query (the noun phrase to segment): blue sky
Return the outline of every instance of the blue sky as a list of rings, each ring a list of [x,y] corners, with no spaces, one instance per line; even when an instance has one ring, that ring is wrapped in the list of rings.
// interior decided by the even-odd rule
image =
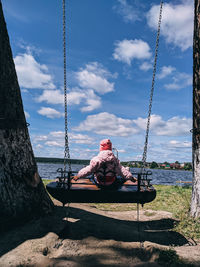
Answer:
[[[160,0],[143,1],[135,0],[66,0],[67,29],[67,62],[68,110],[70,149],[71,158],[89,159],[98,153],[100,139],[110,138],[114,147],[118,149],[120,160],[141,160],[143,150],[151,84],[159,6]],[[30,124],[29,131],[35,156],[54,157],[63,157],[64,153],[63,59],[62,50],[62,1],[48,0],[2,0],[3,7],[23,100],[27,120]],[[193,0],[168,0],[164,3],[155,89],[153,102],[147,161],[172,162],[177,160],[181,162],[191,161],[192,99],[192,49],[193,27]]]

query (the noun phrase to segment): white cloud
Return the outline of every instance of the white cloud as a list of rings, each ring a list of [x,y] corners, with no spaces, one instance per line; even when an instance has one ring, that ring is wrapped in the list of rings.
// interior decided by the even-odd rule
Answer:
[[[174,140],[170,140],[168,146],[171,148],[180,149],[178,148],[183,149],[187,148],[191,149],[192,147],[192,142],[187,141],[183,141],[182,143],[182,141]]]
[[[26,89],[21,89],[21,92],[26,93],[28,93],[28,90]]]
[[[86,120],[80,123],[78,127],[74,128],[75,131],[90,131],[100,135],[109,136],[129,136],[138,134],[142,132],[146,131],[146,127],[147,119],[139,117],[135,120],[124,119],[116,116],[112,114],[105,112],[101,113],[87,116]],[[190,130],[192,126],[192,121],[190,118],[180,117],[176,116],[171,118],[166,121],[163,120],[161,116],[153,114],[151,117],[150,126],[150,134],[158,136],[185,136],[190,134]]]
[[[111,136],[126,136],[137,133],[138,132],[137,130],[133,128],[132,121],[128,119],[124,119],[116,116],[114,114],[106,113],[108,112],[104,112],[94,115],[90,115],[77,127],[73,130],[80,131],[91,131],[96,133],[97,134]]]
[[[41,95],[35,99],[38,102],[45,102],[49,104],[62,104],[63,106],[64,102],[64,94],[59,90],[44,90],[42,94],[43,95]]]
[[[122,16],[125,22],[134,22],[140,20],[140,18],[138,10],[136,9],[136,5],[134,6],[128,4],[127,1],[128,0],[118,0],[118,4],[116,4],[113,8],[114,11]]]
[[[141,64],[139,68],[144,71],[147,71],[153,68],[152,64],[148,62],[145,62]]]
[[[30,118],[30,114],[28,112],[24,111],[26,119]]]
[[[192,120],[189,118],[182,117],[184,118],[182,118],[178,116],[173,117],[166,121],[163,120],[161,116],[153,114],[151,117],[150,126],[150,132],[151,132],[156,135],[161,136],[184,136],[190,134],[190,130],[192,126]],[[134,123],[140,128],[144,130],[146,129],[147,118],[140,118],[140,117],[136,120],[134,120]]]
[[[40,149],[44,147],[43,146],[39,144],[37,146],[36,144],[36,149]]]
[[[34,144],[43,146],[44,144],[51,147],[63,147],[64,149],[65,132],[61,131],[52,131],[54,132],[51,132],[47,135],[34,136],[33,142]],[[95,143],[94,139],[92,137],[83,134],[71,133],[72,132],[68,133],[69,141],[70,144],[85,144],[90,145]]]
[[[45,117],[53,119],[55,118],[59,118],[64,116],[64,114],[52,108],[46,107],[42,107],[39,111],[38,109],[38,113],[43,116],[47,116]]]
[[[67,103],[70,105],[82,105],[81,110],[83,112],[87,112],[92,111],[100,107],[101,107],[101,98],[95,94],[93,90],[89,89],[84,90],[77,88],[73,88],[75,89],[70,90],[68,94],[67,95]],[[64,94],[59,90],[45,90],[40,96],[35,99],[38,102],[45,102],[49,104],[59,104],[63,105],[64,103]]]
[[[164,66],[161,68],[161,72],[157,75],[158,79],[162,79],[170,75],[171,74],[177,69],[171,66]]]
[[[135,59],[142,60],[149,59],[151,56],[152,55],[148,43],[145,42],[141,40],[136,39],[134,40],[128,40],[126,39],[122,41],[117,41],[115,44],[115,49],[113,55],[114,59],[128,64],[129,65],[130,65],[132,60]]]
[[[49,141],[45,142],[45,145],[52,147],[64,147],[64,140],[62,143],[55,141]]]
[[[49,135],[50,136],[55,138],[59,138],[64,139],[65,133],[66,132],[60,131],[52,131],[54,132],[50,132]]]
[[[163,12],[161,29],[161,33],[166,39],[167,43],[171,43],[176,46],[180,47],[182,51],[187,49],[192,46],[193,34],[193,12],[194,8],[193,5],[193,1],[186,1],[182,0],[180,4],[165,3],[163,8]],[[159,6],[154,4],[147,14],[147,22],[150,28],[157,30],[158,17],[159,11]]]
[[[78,105],[83,101],[86,99],[86,91],[84,91],[80,89],[76,88],[76,89],[71,90],[68,95],[67,97],[68,97],[69,104],[71,105],[75,104]]]
[[[53,80],[51,75],[47,73],[48,69],[46,65],[42,65],[36,61],[34,57],[30,54],[26,53],[25,54],[21,54],[17,55],[14,59],[16,69],[19,81],[20,86],[25,88],[50,89],[54,89],[55,87]]]
[[[85,68],[81,68],[78,72],[75,73],[75,75],[80,87],[87,89],[91,89],[100,94],[103,94],[114,91],[114,83],[108,81],[109,76],[110,77],[115,77],[115,74],[114,76],[109,72],[105,69],[104,69],[102,65],[96,62],[92,62],[92,63],[87,64]]]
[[[177,72],[172,78],[173,82],[171,83],[166,84],[163,86],[167,89],[172,90],[178,90],[182,88],[184,88],[188,86],[191,86],[192,84],[192,75],[185,73],[181,73]]]
[[[118,149],[118,152],[121,153],[126,153],[127,151],[123,149]]]
[[[69,105],[74,105],[72,104],[80,105],[81,103],[82,107],[80,108],[82,112],[87,112],[92,111],[101,107],[101,98],[95,94],[93,90],[89,89],[81,90],[83,89],[74,88],[76,89],[73,89],[69,92],[68,97]]]
[[[37,135],[39,136],[35,136],[33,139],[33,142],[36,143],[42,141],[46,141],[48,137],[45,135]]]
[[[178,116],[175,116],[165,122],[165,125],[159,129],[159,128],[155,129],[156,133],[157,131],[157,135],[178,136],[190,135],[190,131],[192,124],[192,120],[184,117],[182,118]]]
[[[81,108],[82,113],[83,112],[87,112],[92,111],[100,107],[101,107],[101,98],[95,94],[93,90],[87,90],[85,93],[85,104],[87,104],[87,105]]]
[[[89,135],[78,134],[70,133],[69,135],[69,139],[70,139],[72,143],[81,144],[94,144],[94,140],[93,138],[88,136]]]

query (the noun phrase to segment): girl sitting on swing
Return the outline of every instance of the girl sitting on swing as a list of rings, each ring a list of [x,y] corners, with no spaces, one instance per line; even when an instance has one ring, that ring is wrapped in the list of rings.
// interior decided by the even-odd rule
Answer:
[[[115,156],[112,151],[112,144],[110,140],[109,139],[105,139],[100,142],[100,152],[96,157],[92,158],[89,165],[81,169],[76,176],[73,177],[74,180],[78,180],[79,178],[83,178],[88,176],[89,175],[94,174],[94,176],[95,182],[98,186],[103,187],[117,186],[122,184],[125,180],[130,179],[135,182],[137,178],[134,178],[129,170],[121,165],[120,162]]]

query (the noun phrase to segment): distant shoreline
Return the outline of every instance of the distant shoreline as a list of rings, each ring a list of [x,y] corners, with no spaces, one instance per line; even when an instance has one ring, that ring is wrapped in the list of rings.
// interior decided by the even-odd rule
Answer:
[[[64,159],[60,158],[53,158],[39,157],[35,157],[36,162],[39,163],[59,163],[63,164],[64,163]],[[88,158],[88,160],[80,159],[70,159],[71,164],[72,164],[89,165],[90,161]],[[179,170],[186,171],[190,171],[192,170],[176,169],[172,169],[156,168],[148,168],[150,167],[146,168],[146,169],[150,169],[167,170],[173,170],[177,171]],[[128,163],[130,162],[122,162],[120,163],[124,166],[129,166]],[[139,168],[141,167],[137,167],[131,166],[133,168]],[[66,161],[68,164],[68,159]]]
[[[64,159],[60,158],[51,158],[39,157],[35,157],[36,162],[39,163],[64,163]],[[70,162],[73,164],[81,164],[86,165],[90,163],[90,160],[74,159],[70,159]],[[68,162],[68,159],[65,161]]]

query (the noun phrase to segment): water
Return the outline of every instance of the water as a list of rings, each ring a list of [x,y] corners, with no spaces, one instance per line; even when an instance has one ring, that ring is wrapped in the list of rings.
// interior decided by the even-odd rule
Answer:
[[[169,170],[155,169],[151,169],[152,173],[152,175],[148,177],[152,179],[152,184],[174,185],[183,185],[183,183],[178,183],[178,181],[192,181],[192,172],[188,171],[180,170]],[[58,176],[57,169],[59,168],[63,168],[63,164],[55,163],[37,163],[40,176],[43,178],[50,179],[54,179]],[[74,164],[72,164],[72,170],[75,171],[79,171],[82,167],[83,169],[84,165]],[[139,172],[141,170],[137,168],[132,168],[131,171],[135,172]]]

